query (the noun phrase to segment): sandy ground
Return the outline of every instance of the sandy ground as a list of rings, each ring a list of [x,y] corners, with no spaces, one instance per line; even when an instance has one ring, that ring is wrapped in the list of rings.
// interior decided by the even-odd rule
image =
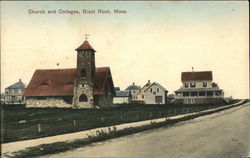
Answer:
[[[163,158],[237,158],[245,158],[250,155],[250,107],[248,102],[248,106],[243,106],[237,107],[217,113],[197,118],[192,120],[179,123],[177,125],[170,127],[165,127],[148,131],[103,142],[93,144],[93,145],[53,155],[43,156],[47,158],[80,158],[100,157],[104,158],[109,157],[122,158],[120,157],[133,158],[150,158],[154,157]]]

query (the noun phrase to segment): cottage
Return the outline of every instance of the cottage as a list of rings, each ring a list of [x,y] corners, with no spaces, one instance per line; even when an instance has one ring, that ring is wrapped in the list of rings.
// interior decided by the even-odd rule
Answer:
[[[167,102],[167,95],[168,91],[162,86],[158,83],[156,82],[154,82],[148,86],[144,91],[144,103],[147,104],[166,104]]]
[[[131,102],[136,103],[137,103],[138,99],[138,97],[137,96],[141,88],[141,86],[135,85],[134,81],[133,84],[129,86],[125,89],[125,91],[129,91],[131,95],[131,98],[132,96]]]
[[[14,84],[6,88],[5,89],[5,94],[4,103],[7,104],[25,104],[25,97],[23,97],[23,93],[25,89],[26,86],[25,85],[21,80],[20,78],[18,83],[17,81],[15,84]]]
[[[142,87],[137,95],[137,99],[138,103],[143,104],[145,104],[145,91],[151,84],[149,79],[148,82]]]
[[[114,86],[110,69],[109,67],[95,67],[95,51],[86,39],[76,50],[77,52],[77,68],[61,69],[42,69],[36,70],[29,84],[23,94],[27,99],[26,107],[58,107],[81,108],[107,107],[112,106],[113,97],[115,94]]]
[[[113,99],[113,103],[116,104],[130,104],[131,102],[131,95],[130,91],[116,91],[116,95]]]
[[[213,82],[213,80],[212,71],[193,71],[191,72],[182,72],[181,77],[182,86],[176,91],[175,92],[176,96],[175,97],[175,103],[178,104],[205,104],[216,103],[220,103],[224,102],[224,94],[223,90],[219,88],[217,84]]]

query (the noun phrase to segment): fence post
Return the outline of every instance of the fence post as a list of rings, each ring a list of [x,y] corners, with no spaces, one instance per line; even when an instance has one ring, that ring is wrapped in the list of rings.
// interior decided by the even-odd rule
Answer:
[[[73,127],[76,127],[76,122],[77,121],[73,120]]]
[[[42,132],[41,131],[41,124],[39,123],[37,127],[38,127],[38,133]]]

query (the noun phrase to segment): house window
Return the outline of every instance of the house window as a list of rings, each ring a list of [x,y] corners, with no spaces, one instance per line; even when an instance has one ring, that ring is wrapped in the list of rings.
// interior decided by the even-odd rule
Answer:
[[[199,96],[205,96],[205,92],[199,92]]]
[[[6,91],[7,95],[9,92],[9,90],[7,88]]]
[[[135,89],[133,92],[135,93]]]
[[[81,70],[81,74],[80,77],[86,77],[86,71],[83,67]]]
[[[185,88],[188,88],[188,83],[186,81],[184,85],[185,85]]]
[[[152,88],[151,87],[150,92],[152,92]]]
[[[191,96],[197,96],[197,92],[191,92]]]
[[[189,95],[189,92],[183,92],[183,96],[186,97],[190,96]]]
[[[207,82],[203,82],[203,87],[207,87]]]
[[[88,100],[86,95],[84,94],[82,94],[79,98],[79,102],[87,102]]]
[[[159,92],[159,88],[157,88],[157,92]]]
[[[142,97],[144,100],[144,95],[142,93]]]
[[[213,92],[207,92],[207,96],[213,96]]]
[[[153,95],[156,95],[156,92],[153,92]]]
[[[195,88],[196,87],[196,83],[195,82],[191,82],[190,85],[191,88]]]

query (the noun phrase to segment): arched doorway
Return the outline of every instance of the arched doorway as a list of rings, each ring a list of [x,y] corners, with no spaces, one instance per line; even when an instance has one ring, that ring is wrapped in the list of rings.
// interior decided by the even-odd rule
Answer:
[[[84,94],[82,94],[79,98],[79,102],[87,102],[88,100],[87,96]]]

